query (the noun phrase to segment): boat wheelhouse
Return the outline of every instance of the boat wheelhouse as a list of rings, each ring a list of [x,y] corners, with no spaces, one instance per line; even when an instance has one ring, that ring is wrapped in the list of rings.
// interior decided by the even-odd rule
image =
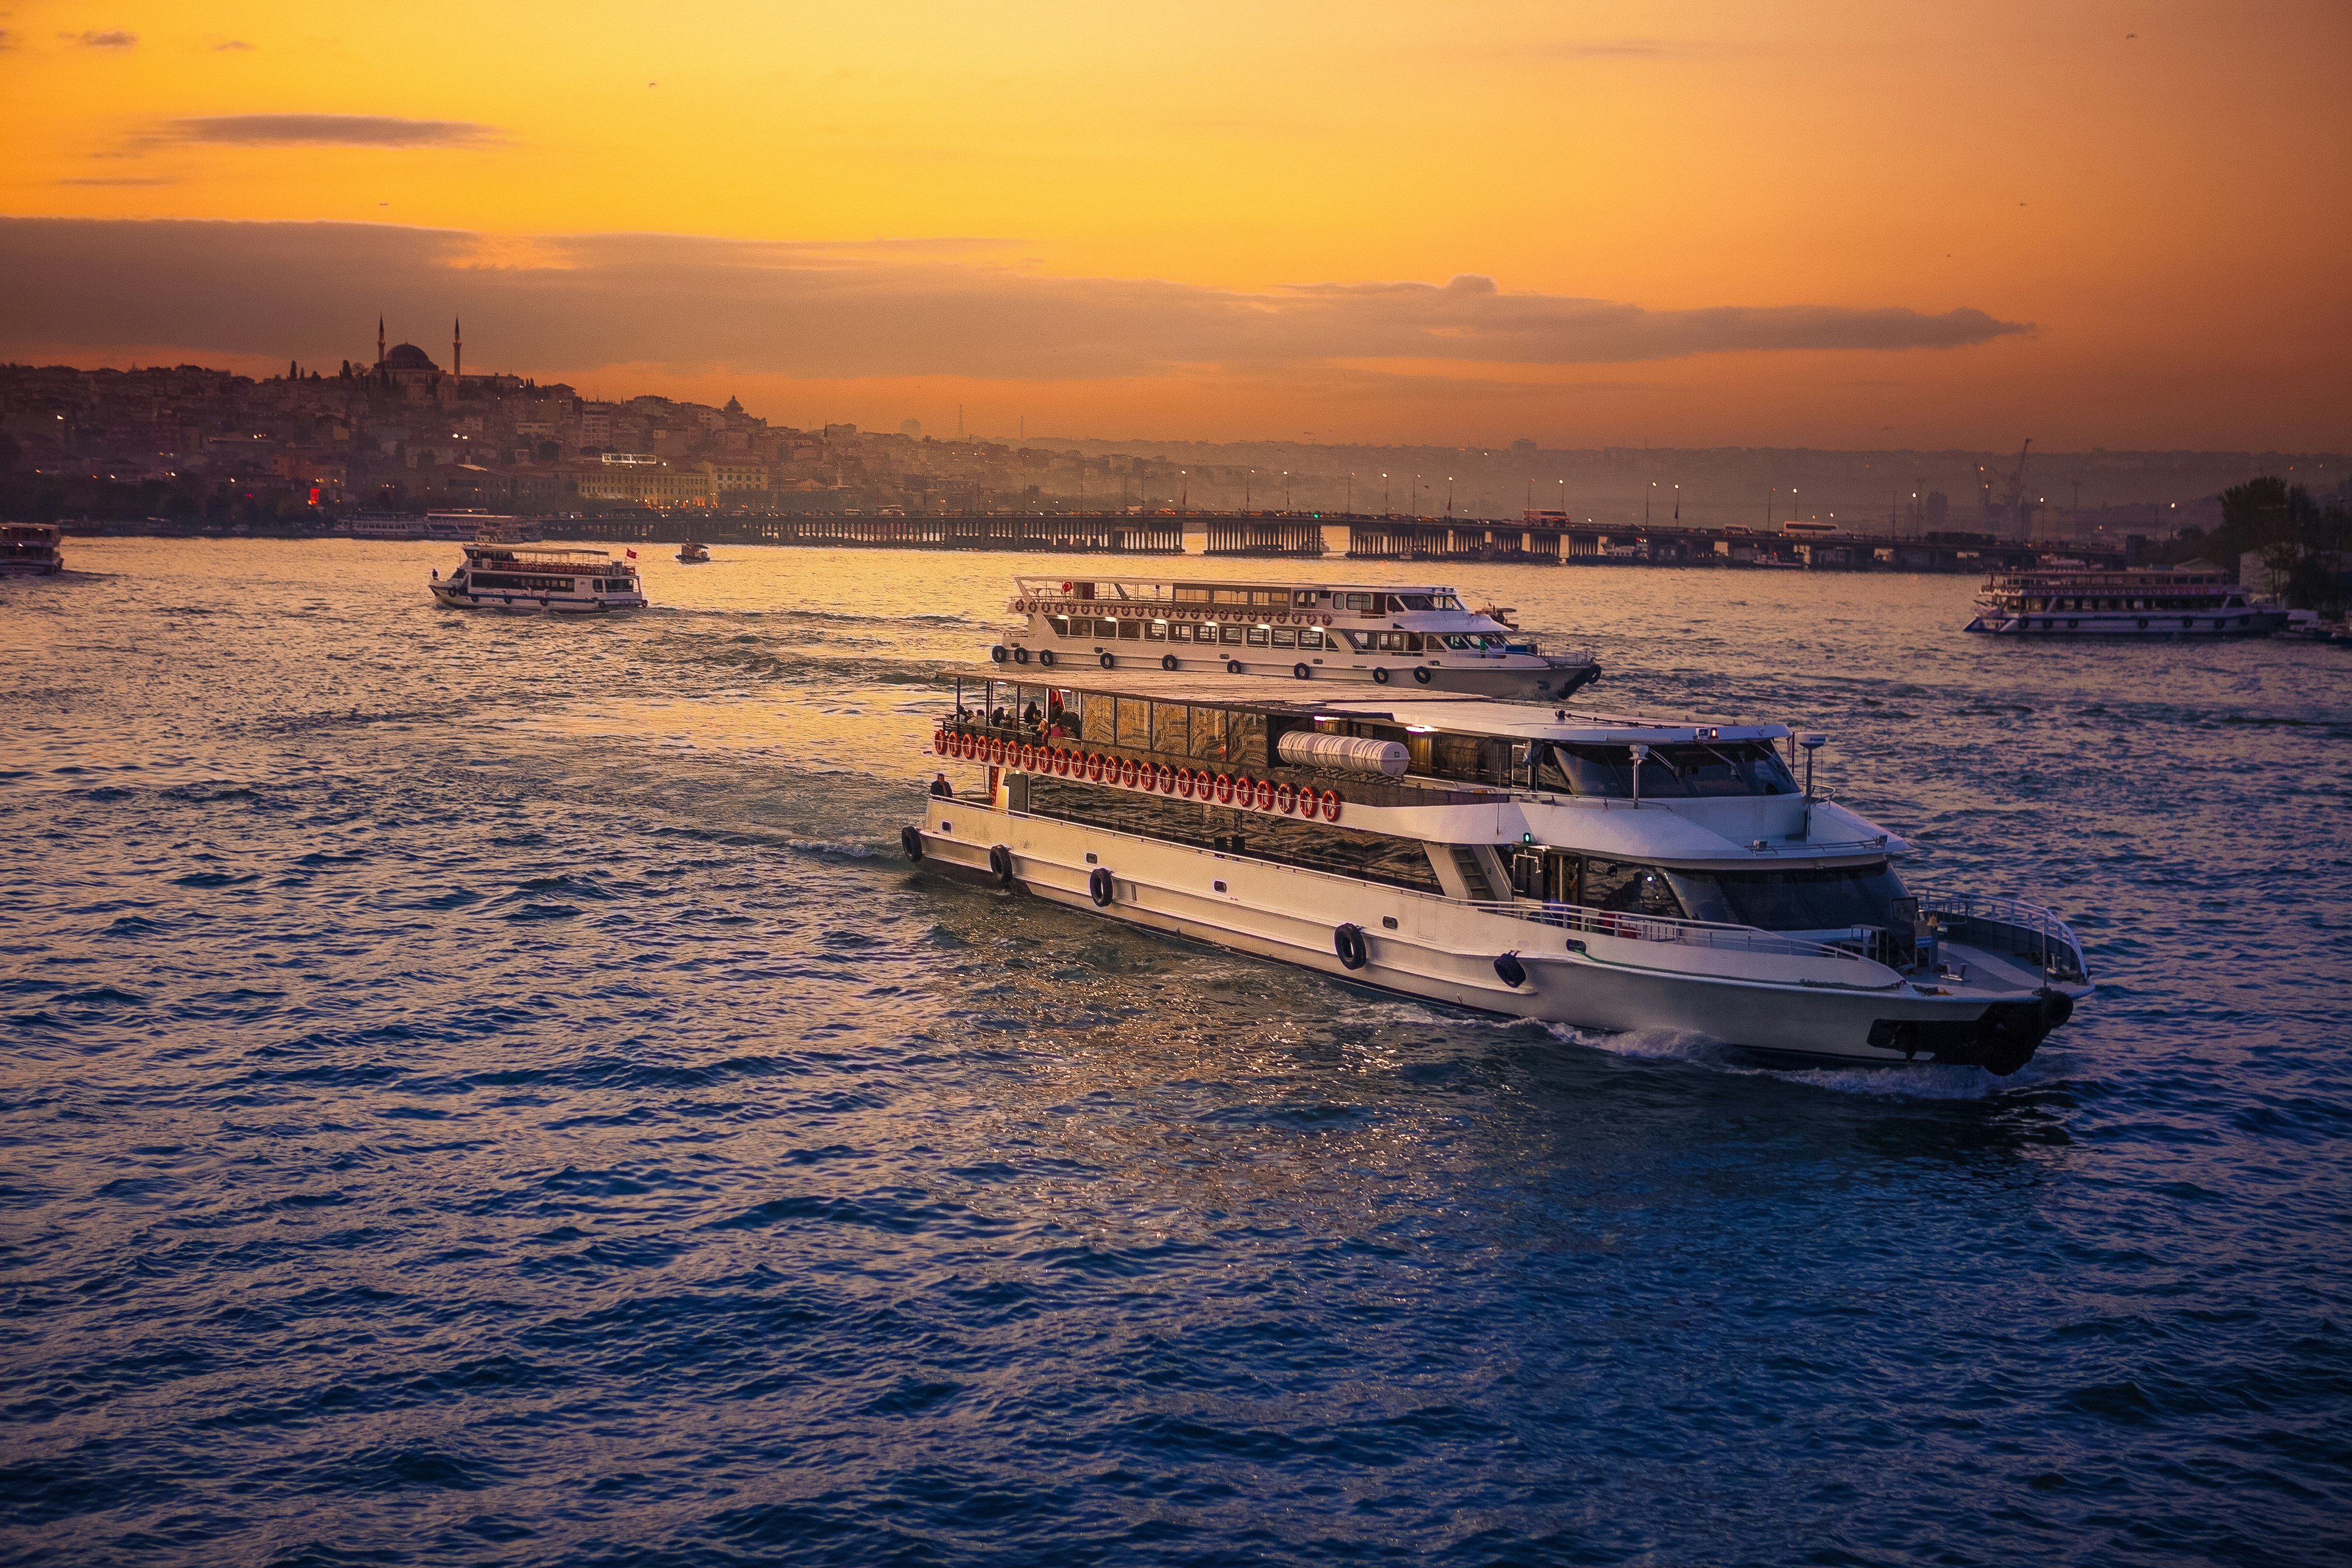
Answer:
[[[1601,674],[1590,650],[1546,652],[1508,621],[1508,609],[1469,609],[1453,587],[1326,583],[1017,576],[1010,609],[1026,618],[1023,629],[990,648],[995,662],[1055,668],[1068,660],[1104,669],[1150,668],[1380,686],[1406,682],[1433,689],[1530,701],[1560,701]]]
[[[10,523],[0,526],[0,576],[55,575],[62,571],[61,531],[56,525],[44,523]]]
[[[2285,626],[2284,612],[2253,604],[2251,594],[2218,566],[2182,569],[2049,570],[1993,574],[1979,595],[1977,614],[1964,629],[1975,633],[2024,637],[2201,637],[2265,636]]]
[[[646,602],[635,566],[614,562],[607,551],[560,546],[525,546],[476,542],[465,546],[465,562],[445,580],[436,572],[430,586],[436,600],[451,607],[549,611],[557,613],[587,614],[643,607]]]
[[[1811,788],[1811,736],[1801,769],[1786,726],[1549,710],[1411,688],[1272,701],[1262,681],[1146,670],[1066,686],[996,675],[960,687],[956,710],[929,741],[942,771],[923,820],[901,834],[914,859],[1147,927],[1297,964],[1383,991],[1501,1014],[1606,1030],[1680,1029],[1779,1057],[1859,1063],[1946,1062],[2013,1073],[2090,989],[2080,943],[2055,913],[2031,903],[1964,890],[1908,888],[1893,868],[1903,840]]]

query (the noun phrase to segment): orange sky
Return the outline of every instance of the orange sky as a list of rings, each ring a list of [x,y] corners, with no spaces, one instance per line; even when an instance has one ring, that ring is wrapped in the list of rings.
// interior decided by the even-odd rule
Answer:
[[[0,354],[118,363],[136,354],[314,362],[370,352],[374,311],[393,299],[417,319],[394,328],[440,352],[448,313],[468,310],[470,361],[631,390],[741,395],[772,417],[950,426],[960,400],[977,427],[1083,434],[1614,443],[1874,446],[2351,447],[2352,5],[925,5],[16,4],[0,14],[0,215],[326,221],[462,232],[382,289],[353,279],[349,336],[293,321],[225,342],[203,321],[118,321],[44,284],[0,319]],[[787,331],[740,353],[694,339],[694,289],[667,288],[661,258],[600,278],[599,308],[632,333],[554,332],[521,310],[531,274],[589,266],[572,240],[624,233],[802,243],[785,265],[877,278],[845,310],[1013,312],[986,331],[875,365],[797,354]],[[1497,298],[1472,327],[1352,316],[1263,349],[1232,334],[1171,336],[1135,279],[1183,285],[1178,305],[1297,323],[1298,287],[1450,279],[1491,278]],[[1569,327],[1530,348],[1507,342],[1520,303],[1620,301],[1676,330],[1601,349]],[[1970,342],[1855,346],[1861,313],[1895,310],[1930,322],[1966,310],[1994,325]],[[1728,307],[1824,309],[1826,325],[1760,343],[1686,314]],[[1086,352],[1047,367],[1005,345],[1055,334],[1068,299],[1095,312]],[[125,226],[121,252],[166,277],[186,230]],[[818,309],[791,288],[739,310]]]

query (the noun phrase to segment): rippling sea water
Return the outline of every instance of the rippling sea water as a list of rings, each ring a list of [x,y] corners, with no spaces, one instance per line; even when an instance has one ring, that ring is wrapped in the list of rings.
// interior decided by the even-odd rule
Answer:
[[[0,1554],[22,1563],[1441,1562],[2323,1563],[2352,1553],[2352,1330],[2346,1140],[2352,1131],[2352,655],[2303,645],[2004,647],[1958,634],[1974,585],[1960,579],[1463,567],[1451,579],[1603,658],[1600,699],[1791,721],[1830,731],[1829,781],[1921,847],[1910,874],[2051,901],[2084,933],[2100,990],[2025,1071],[1763,1072],[1675,1036],[1596,1037],[1367,999],[1318,979],[918,874],[894,843],[919,802],[943,668],[975,653],[1028,557],[732,550],[689,569],[648,548],[649,613],[564,622],[437,611],[422,586],[446,545],[78,541],[68,579],[1,584]]]

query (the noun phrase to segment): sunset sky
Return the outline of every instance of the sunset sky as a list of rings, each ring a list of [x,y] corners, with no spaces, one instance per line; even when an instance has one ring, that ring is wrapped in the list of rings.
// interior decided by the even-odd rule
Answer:
[[[0,10],[0,357],[97,364],[190,360],[256,370],[373,358],[376,315],[446,362],[450,317],[466,318],[468,369],[509,369],[606,393],[740,397],[771,419],[952,428],[1111,437],[1712,445],[2352,448],[2352,5],[314,5],[16,4]]]

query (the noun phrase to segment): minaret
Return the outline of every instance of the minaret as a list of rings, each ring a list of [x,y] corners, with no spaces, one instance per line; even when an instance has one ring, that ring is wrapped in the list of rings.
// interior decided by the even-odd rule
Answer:
[[[462,381],[462,321],[453,317],[453,379]]]
[[[384,360],[386,351],[385,333],[383,318],[380,315],[379,323],[377,365],[380,369]]]

